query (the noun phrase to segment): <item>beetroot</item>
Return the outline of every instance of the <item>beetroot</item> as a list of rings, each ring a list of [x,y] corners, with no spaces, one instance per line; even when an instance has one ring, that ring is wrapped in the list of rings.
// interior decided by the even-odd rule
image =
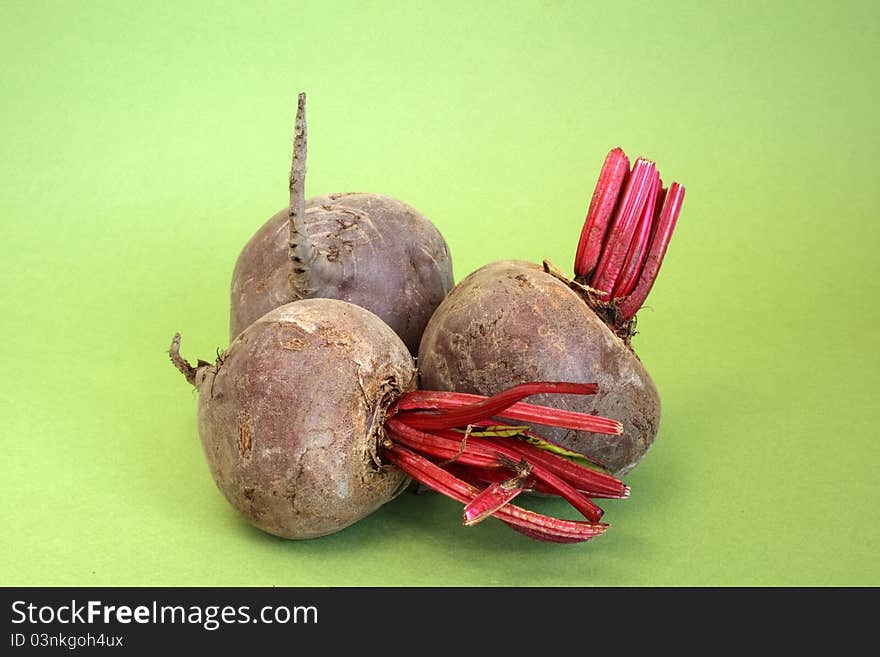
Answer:
[[[336,300],[316,299],[287,304],[271,311],[242,331],[215,365],[202,362],[193,369],[177,358],[181,370],[199,391],[198,427],[203,447],[214,480],[227,499],[248,521],[266,532],[288,538],[310,538],[338,531],[377,509],[403,490],[408,480],[397,468],[376,466],[377,443],[384,407],[414,384],[413,359],[401,341],[378,317],[356,306]],[[172,348],[172,357],[177,351],[178,335]]]
[[[627,498],[630,489],[615,477],[567,460],[549,451],[524,422],[618,435],[623,427],[615,420],[532,405],[519,401],[534,394],[595,395],[596,385],[546,382],[520,384],[490,398],[446,392],[412,390],[416,378],[413,359],[399,337],[375,315],[355,305],[338,300],[312,299],[288,303],[265,314],[243,331],[213,364],[200,360],[194,368],[179,355],[180,335],[175,336],[169,352],[173,363],[199,391],[199,433],[211,473],[226,499],[254,526],[278,536],[297,539],[317,537],[343,529],[395,497],[408,485],[410,477],[465,504],[463,523],[471,526],[492,515],[529,537],[552,542],[581,542],[605,532],[601,510],[591,498]],[[568,520],[538,514],[510,503],[523,490],[536,490],[566,499],[586,519]]]
[[[452,265],[447,244],[435,226],[415,209],[396,199],[376,194],[360,193],[329,194],[305,200],[304,192],[306,147],[305,93],[299,96],[290,184],[290,205],[267,220],[247,244],[237,259],[231,284],[230,340],[234,338],[251,323],[273,308],[302,298],[334,298],[362,306],[380,317],[400,336],[413,354],[417,351],[422,331],[431,315],[453,285]]]
[[[654,163],[639,157],[631,171],[624,151],[615,148],[607,157],[588,212],[575,259],[575,279],[570,281],[545,260],[544,266],[518,261],[500,261],[484,266],[459,283],[438,308],[424,332],[419,351],[420,385],[425,388],[492,395],[521,381],[548,380],[598,383],[598,394],[593,397],[543,398],[546,405],[617,418],[623,424],[623,436],[613,437],[559,427],[548,431],[545,438],[604,466],[619,476],[635,467],[655,440],[660,420],[661,402],[655,385],[631,346],[636,311],[641,307],[657,275],[680,210],[685,189],[676,183],[664,190]]]

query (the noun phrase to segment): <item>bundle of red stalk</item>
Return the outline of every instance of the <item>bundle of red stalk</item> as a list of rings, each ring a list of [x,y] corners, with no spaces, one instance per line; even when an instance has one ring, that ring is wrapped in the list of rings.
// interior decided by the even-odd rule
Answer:
[[[577,249],[574,266],[576,281],[589,287],[596,305],[613,310],[609,322],[619,333],[629,339],[632,329],[630,323],[646,299],[655,281],[675,227],[683,203],[685,188],[675,181],[668,188],[664,187],[655,163],[645,158],[638,158],[630,171],[630,161],[621,148],[615,148],[609,152],[602,169]]]
[[[498,425],[495,417],[605,434],[619,434],[623,428],[618,422],[605,418],[523,403],[518,400],[536,394],[595,394],[596,385],[547,382],[533,382],[516,386],[490,398],[461,393],[418,391],[407,393],[390,407],[386,421],[387,436],[382,442],[381,455],[419,482],[464,504],[463,523],[469,527],[492,515],[529,537],[552,542],[576,542],[586,540],[602,533],[608,525],[599,522],[604,512],[589,498],[626,498],[630,489],[616,478],[568,459],[544,448],[548,443],[526,426]],[[513,505],[512,501],[526,489],[563,498],[585,517],[587,522],[566,520],[542,515]]]

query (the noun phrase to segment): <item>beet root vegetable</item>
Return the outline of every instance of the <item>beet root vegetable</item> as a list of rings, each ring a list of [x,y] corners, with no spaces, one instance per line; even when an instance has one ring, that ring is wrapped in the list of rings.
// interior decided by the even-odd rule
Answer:
[[[617,434],[623,427],[612,419],[532,405],[521,400],[537,394],[595,395],[596,385],[543,382],[521,384],[490,398],[446,392],[411,390],[415,380],[414,361],[399,337],[375,315],[355,305],[336,300],[314,299],[289,303],[266,314],[240,334],[214,364],[200,361],[193,367],[179,355],[180,336],[176,334],[169,352],[173,363],[199,391],[199,433],[212,476],[227,500],[254,526],[278,536],[295,539],[313,538],[338,531],[371,513],[400,493],[412,478],[464,504],[462,523],[471,527],[492,515],[530,538],[553,542],[581,542],[602,534],[608,526],[593,498],[627,498],[630,489],[617,479],[535,446],[530,423]],[[525,489],[562,497],[584,516],[584,520],[571,520],[542,515],[511,503]]]
[[[488,264],[461,281],[438,308],[424,332],[419,353],[420,385],[425,388],[492,395],[521,381],[548,380],[598,383],[599,392],[593,397],[541,399],[547,405],[616,418],[623,424],[623,436],[613,437],[557,427],[546,432],[547,439],[623,475],[636,466],[656,438],[662,409],[656,386],[631,346],[636,312],[641,307],[657,275],[681,207],[685,188],[675,183],[665,190],[654,163],[639,157],[632,169],[623,151],[615,148],[608,155],[595,191],[577,249],[574,280],[570,280],[545,261],[542,266],[520,261],[502,261]]]
[[[287,304],[267,313],[242,332],[215,364],[203,363],[190,368],[178,358],[181,370],[199,391],[198,427],[202,445],[214,480],[230,504],[252,524],[268,533],[287,538],[311,538],[335,532],[371,513],[403,490],[409,479],[397,468],[377,465],[377,443],[384,407],[414,383],[413,358],[400,340],[378,317],[356,306],[336,300],[316,299]]]
[[[648,448],[656,433],[660,417],[660,402],[656,387],[641,362],[570,287],[535,264],[518,261],[502,261],[486,265],[463,280],[440,307],[424,333],[420,355],[421,387],[492,395],[520,381],[557,380],[598,383],[599,391],[594,397],[555,399],[542,398],[538,403],[616,418],[624,425],[623,436],[596,435],[559,427],[545,431],[546,438],[620,474],[628,471]]]
[[[305,94],[299,94],[293,161],[290,178],[290,202],[288,207],[271,217],[248,242],[237,259],[231,284],[230,340],[234,338],[251,323],[273,308],[302,298],[332,298],[354,303],[375,313],[398,334],[414,355],[417,351],[422,331],[433,312],[453,285],[452,264],[447,244],[433,223],[412,207],[391,197],[365,193],[331,194],[304,200],[306,147]]]

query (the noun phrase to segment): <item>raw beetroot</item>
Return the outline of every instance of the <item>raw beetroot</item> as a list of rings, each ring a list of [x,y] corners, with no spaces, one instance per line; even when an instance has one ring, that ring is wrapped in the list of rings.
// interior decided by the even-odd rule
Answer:
[[[353,303],[374,312],[398,334],[413,354],[417,351],[422,331],[433,312],[453,285],[452,264],[447,244],[433,223],[409,205],[388,196],[364,193],[341,193],[304,199],[306,148],[305,94],[299,94],[293,161],[290,178],[290,202],[288,207],[271,217],[248,242],[237,259],[231,285],[230,340],[234,338],[254,321],[273,308],[302,298],[333,298]]]
[[[338,300],[316,299],[287,304],[271,311],[243,330],[214,365],[203,362],[191,369],[178,356],[175,362],[199,392],[198,428],[204,451],[215,482],[232,506],[254,525],[267,532],[286,538],[310,538],[338,531],[375,510],[402,491],[408,480],[397,468],[377,466],[377,445],[384,407],[415,383],[413,360],[403,343],[377,316],[353,305]],[[173,360],[179,345],[179,335],[172,346]]]
[[[636,314],[654,283],[680,210],[685,188],[675,183],[665,190],[654,163],[639,157],[632,169],[624,152],[615,148],[607,156],[588,212],[575,259],[575,279],[571,281],[546,262],[542,266],[520,261],[500,261],[484,266],[459,283],[438,308],[424,332],[419,352],[420,385],[425,388],[492,395],[521,381],[550,380],[597,383],[599,390],[594,397],[541,398],[541,403],[587,413],[610,416],[622,421],[624,435],[614,438],[562,427],[549,430],[545,437],[621,475],[635,467],[655,440],[660,420],[660,399],[655,385],[631,346]]]
[[[284,538],[311,538],[338,531],[371,513],[403,491],[410,477],[465,504],[463,523],[471,526],[492,515],[529,537],[552,542],[584,542],[606,531],[601,510],[590,498],[627,497],[630,489],[616,478],[572,462],[532,444],[536,436],[523,422],[619,435],[623,427],[614,420],[531,405],[519,400],[537,394],[595,395],[596,385],[543,382],[521,384],[490,398],[450,393],[412,390],[416,378],[413,360],[400,338],[373,313],[352,304],[327,298],[291,302],[267,313],[242,332],[214,364],[200,361],[193,367],[179,355],[180,335],[175,336],[169,352],[173,363],[199,391],[199,433],[211,473],[227,500],[254,526]],[[550,517],[510,504],[520,491],[532,489],[564,498],[586,518],[581,521]],[[516,426],[497,425],[512,419]]]

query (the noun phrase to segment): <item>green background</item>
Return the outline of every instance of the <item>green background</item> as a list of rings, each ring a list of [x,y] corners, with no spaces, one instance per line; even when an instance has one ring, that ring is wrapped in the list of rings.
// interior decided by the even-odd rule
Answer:
[[[0,470],[2,585],[880,585],[877,407],[877,186],[878,6],[877,3],[531,2],[445,3],[229,3],[4,2],[0,38],[0,245],[3,260],[0,359]],[[604,504],[610,532],[591,543],[565,547],[529,541],[493,520],[468,530],[459,526],[460,506],[437,496],[404,495],[352,528],[320,540],[288,542],[253,531],[228,506],[210,479],[196,434],[196,395],[169,363],[165,352],[173,332],[182,331],[184,356],[209,358],[227,344],[228,286],[235,255],[254,230],[286,203],[295,97],[301,89],[309,93],[309,196],[334,191],[373,191],[400,197],[430,216],[451,244],[457,280],[491,259],[549,259],[569,271],[583,217],[604,155],[613,145],[655,159],[665,179],[688,187],[680,224],[634,343],[662,393],[664,416],[658,441],[628,478],[633,497]],[[543,511],[566,513],[566,504],[537,500]]]

